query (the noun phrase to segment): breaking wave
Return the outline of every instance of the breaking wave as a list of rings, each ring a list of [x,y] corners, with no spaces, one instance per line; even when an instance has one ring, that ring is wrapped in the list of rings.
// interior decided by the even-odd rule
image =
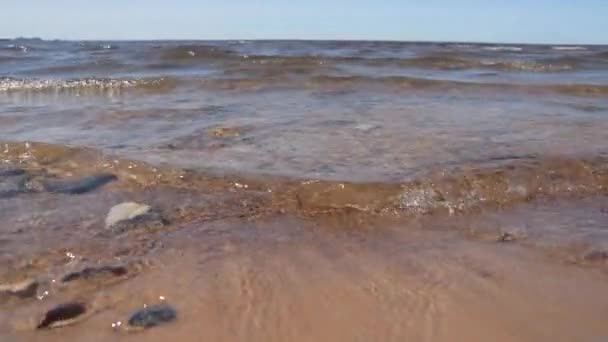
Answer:
[[[162,185],[193,190],[198,189],[205,191],[242,191],[271,194],[272,200],[266,204],[304,213],[315,213],[342,210],[352,210],[380,214],[386,213],[414,215],[440,213],[456,214],[485,207],[502,207],[539,198],[565,198],[604,195],[608,193],[608,160],[604,155],[583,159],[530,156],[506,160],[501,164],[480,162],[464,169],[429,174],[404,183],[361,183],[295,179],[275,177],[267,178],[254,175],[217,175],[188,170],[155,167],[141,162],[126,160],[104,155],[98,150],[41,143],[0,142],[0,155],[6,163],[28,168],[33,167],[49,167],[56,171],[64,169],[75,173],[74,165],[88,165],[86,172],[114,173],[119,179],[135,181],[143,186]]]
[[[0,78],[0,92],[23,91],[60,91],[97,90],[101,91],[108,90],[115,90],[131,88],[146,88],[151,89],[165,87],[170,85],[170,80],[162,78],[156,79],[103,79],[93,78],[64,80],[42,79],[25,79],[4,77],[6,78]]]

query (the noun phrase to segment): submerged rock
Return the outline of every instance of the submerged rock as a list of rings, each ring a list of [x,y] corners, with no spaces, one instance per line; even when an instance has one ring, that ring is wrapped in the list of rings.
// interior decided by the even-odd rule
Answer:
[[[62,282],[66,283],[75,281],[80,280],[86,280],[95,278],[112,277],[121,277],[127,275],[128,271],[126,267],[120,266],[102,266],[100,267],[88,267],[76,272],[68,273],[62,278]]]
[[[36,295],[39,285],[38,281],[33,279],[29,279],[17,283],[0,285],[0,297],[15,297],[24,299],[33,297]]]
[[[131,202],[124,202],[111,208],[105,220],[106,227],[118,231],[124,231],[141,227],[154,228],[162,227],[165,223],[160,212],[159,212],[148,205]]]
[[[15,196],[20,194],[34,192],[40,192],[45,190],[37,186],[41,175],[35,173],[31,174],[22,169],[0,169],[0,198],[6,198]]]
[[[46,182],[44,185],[46,191],[54,193],[71,194],[83,194],[97,189],[117,179],[115,175],[107,173],[103,173],[95,175],[81,178],[72,181],[70,180],[66,180],[50,182]]]
[[[0,177],[7,177],[24,175],[26,173],[25,170],[21,169],[0,169]]]
[[[14,196],[19,194],[28,192],[27,181],[27,177],[21,175],[12,177],[0,178],[0,198],[6,198]]]
[[[173,321],[177,318],[177,313],[174,308],[167,304],[159,304],[155,305],[149,306],[141,310],[135,312],[129,317],[128,322],[128,326],[136,328],[148,328],[156,326]]]
[[[37,326],[37,329],[56,328],[72,324],[80,320],[87,311],[87,307],[84,303],[76,302],[67,303],[61,304],[47,311]]]

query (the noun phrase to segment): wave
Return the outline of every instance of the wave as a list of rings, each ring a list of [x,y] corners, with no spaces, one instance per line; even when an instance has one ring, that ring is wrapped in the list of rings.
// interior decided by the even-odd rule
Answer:
[[[41,75],[39,74],[48,75],[52,74],[63,75],[69,75],[78,72],[82,72],[90,75],[96,72],[106,73],[107,74],[111,72],[114,73],[123,71],[133,67],[131,65],[122,63],[116,60],[106,59],[98,59],[76,64],[75,63],[63,64],[56,64],[39,68],[29,69],[23,73],[29,75]]]
[[[25,91],[68,91],[91,90],[105,91],[112,90],[117,90],[129,88],[145,88],[149,89],[165,87],[171,85],[171,81],[163,78],[155,79],[106,79],[90,78],[66,80],[38,79],[28,79],[8,78],[0,78],[0,92]]]
[[[385,58],[351,57],[300,56],[270,56],[250,55],[240,56],[234,55],[222,57],[222,61],[229,69],[230,63],[237,64],[240,68],[249,65],[253,66],[281,67],[281,68],[290,67],[294,68],[301,67],[319,67],[338,66],[342,64],[377,66],[388,66],[426,68],[445,70],[488,69],[508,72],[513,71],[544,72],[554,72],[571,71],[577,69],[582,61],[585,61],[585,57],[578,57],[543,59],[500,59],[471,56],[462,56],[454,54],[440,54],[408,58]]]
[[[364,76],[342,76],[321,75],[304,78],[282,77],[269,78],[265,77],[257,78],[252,77],[242,78],[211,78],[199,81],[202,88],[210,90],[260,90],[283,89],[304,89],[309,88],[321,90],[386,88],[401,91],[409,91],[419,89],[425,89],[446,91],[453,90],[464,90],[485,91],[483,90],[521,92],[533,94],[548,93],[554,93],[566,95],[585,96],[604,96],[608,94],[608,85],[580,84],[521,84],[499,83],[483,83],[421,78],[401,76],[376,77]]]
[[[230,77],[196,78],[180,79],[168,78],[115,79],[107,78],[49,79],[36,79],[0,77],[0,93],[24,91],[50,92],[70,92],[89,91],[94,92],[115,91],[131,89],[140,89],[156,91],[167,91],[179,86],[192,86],[211,91],[250,91],[284,89],[341,90],[384,89],[396,91],[413,91],[420,89],[442,91],[492,91],[537,94],[551,93],[565,95],[594,97],[608,95],[608,85],[596,84],[530,84],[473,82],[398,76],[373,77],[369,76],[343,76],[326,74],[327,69],[317,73],[310,69],[281,68],[268,70],[237,69],[222,75]],[[247,76],[238,77],[239,73]]]
[[[261,56],[250,56],[243,58],[243,62],[272,66],[324,66],[343,63],[359,64],[377,66],[392,66],[407,67],[428,68],[446,70],[487,69],[502,71],[558,72],[575,70],[583,58],[527,60],[500,60],[484,58],[468,57],[453,55],[431,55],[411,58],[376,58],[354,57],[301,57]]]
[[[17,44],[8,44],[0,48],[0,50],[10,51],[14,51],[18,52],[25,53],[29,52],[31,49],[31,47],[25,45]]]
[[[95,52],[100,51],[117,50],[118,46],[117,45],[113,45],[109,43],[96,43],[83,42],[79,43],[79,47],[80,46],[82,51],[88,51]]]
[[[195,171],[155,166],[136,161],[107,156],[94,149],[39,143],[6,142],[0,144],[0,154],[7,165],[15,165],[27,172],[42,168],[77,175],[81,173],[115,174],[122,182],[132,182],[147,187],[158,185],[187,189],[191,191],[241,191],[257,195],[261,193],[270,194],[271,200],[263,203],[269,207],[314,214],[341,210],[365,212],[379,214],[409,214],[414,215],[440,213],[456,214],[486,207],[502,207],[539,198],[565,198],[604,195],[608,194],[608,157],[598,156],[587,159],[549,158],[534,156],[504,160],[483,162],[447,172],[431,173],[405,183],[358,183],[334,181],[308,180],[252,175],[214,175]]]
[[[603,58],[601,54],[585,53],[572,56],[562,56],[557,52],[585,48],[577,46],[553,46],[555,53],[546,53],[539,55],[526,55],[520,56],[508,53],[521,51],[522,47],[512,46],[483,46],[458,50],[454,50],[452,45],[448,45],[449,50],[433,50],[427,55],[411,57],[415,50],[404,54],[403,45],[396,45],[401,50],[385,55],[378,54],[378,49],[369,49],[365,46],[351,46],[354,50],[349,54],[331,55],[319,50],[317,55],[312,49],[309,54],[303,54],[264,55],[262,49],[257,49],[253,46],[245,48],[218,43],[169,45],[165,44],[145,45],[135,49],[115,43],[92,42],[90,43],[80,43],[79,49],[109,56],[113,53],[125,54],[132,50],[137,57],[137,62],[153,61],[171,66],[182,65],[203,65],[224,68],[253,66],[258,67],[265,66],[269,68],[305,68],[339,66],[343,64],[424,68],[447,70],[488,69],[506,72],[516,71],[537,72],[559,72],[576,70],[586,62]],[[499,52],[505,52],[504,57]]]
[[[559,61],[561,60],[501,60],[482,58],[453,56],[451,55],[442,55],[434,56],[427,56],[398,60],[397,63],[402,66],[410,66],[440,69],[489,69],[501,71],[521,71],[544,72],[550,72],[569,71],[577,68],[576,60]]]
[[[524,159],[511,162],[499,167],[479,168],[427,176],[407,183],[397,184],[369,183],[371,184],[319,182],[302,183],[293,190],[293,194],[297,199],[298,207],[310,210],[354,209],[369,212],[403,212],[413,214],[426,214],[440,212],[453,214],[483,207],[499,207],[542,197],[554,198],[603,194],[608,193],[608,160],[601,158],[590,160],[556,159]]]
[[[160,53],[160,59],[169,62],[179,62],[203,60],[227,58],[228,57],[238,57],[239,55],[233,51],[227,49],[209,45],[182,45],[175,47],[161,48]]]
[[[588,56],[582,55],[570,61],[551,61],[551,55],[537,59],[529,56],[525,58],[507,58],[497,59],[497,54],[493,53],[489,54],[482,51],[501,52],[515,52],[522,51],[523,47],[509,46],[484,46],[475,51],[444,52],[411,58],[407,57],[378,57],[373,55],[376,51],[369,51],[372,55],[366,54],[364,49],[351,56],[346,55],[334,56],[321,54],[283,55],[272,55],[256,54],[254,49],[249,54],[233,47],[208,44],[183,44],[185,45],[169,46],[158,45],[146,48],[146,58],[155,57],[165,63],[194,64],[214,64],[222,66],[234,64],[243,65],[265,65],[271,67],[275,67],[328,65],[344,63],[383,66],[381,65],[443,69],[468,69],[472,68],[491,69],[502,71],[519,71],[550,72],[569,71],[577,68],[577,62],[585,60]],[[95,49],[102,47],[102,43],[91,46]],[[558,48],[577,48],[575,47],[554,47]]]

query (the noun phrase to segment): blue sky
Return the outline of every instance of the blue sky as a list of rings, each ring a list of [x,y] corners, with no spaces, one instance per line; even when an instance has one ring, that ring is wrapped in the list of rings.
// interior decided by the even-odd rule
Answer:
[[[513,42],[574,43],[608,43],[608,0],[411,0],[305,0],[98,0],[2,0],[0,19],[0,37],[35,36],[44,38],[77,39],[354,39]]]

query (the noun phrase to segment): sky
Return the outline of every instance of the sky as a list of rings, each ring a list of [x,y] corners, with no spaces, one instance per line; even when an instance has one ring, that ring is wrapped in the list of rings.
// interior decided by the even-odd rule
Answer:
[[[572,44],[608,44],[608,0],[352,0],[97,0],[2,0],[0,15],[0,37],[39,37],[47,39],[134,39],[342,39],[365,40],[441,41]]]

